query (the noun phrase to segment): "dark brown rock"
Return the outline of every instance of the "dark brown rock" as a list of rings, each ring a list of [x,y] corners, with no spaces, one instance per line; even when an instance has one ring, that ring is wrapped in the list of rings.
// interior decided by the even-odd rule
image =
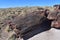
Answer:
[[[10,28],[12,28],[16,33],[19,33],[20,32],[20,34],[22,34],[32,29],[34,25],[38,25],[38,24],[41,24],[43,21],[47,19],[44,15],[44,12],[35,11],[36,12],[29,13],[25,15],[22,15],[15,18],[15,19],[9,22],[10,25],[9,26],[10,26]],[[16,30],[16,29],[18,29]],[[18,31],[17,30],[18,30]],[[17,31],[17,32],[16,31]]]
[[[46,17],[47,17],[50,11],[49,9],[45,9],[45,11],[44,12]]]

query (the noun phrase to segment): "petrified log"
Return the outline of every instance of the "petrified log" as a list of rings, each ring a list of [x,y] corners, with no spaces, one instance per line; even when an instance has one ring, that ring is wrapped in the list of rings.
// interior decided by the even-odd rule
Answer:
[[[52,7],[57,7],[55,8],[60,9],[60,5],[55,5]]]
[[[40,11],[36,11],[36,12],[29,13],[22,15],[21,15],[17,17],[13,20],[9,22],[9,24],[10,28],[11,28],[15,31],[17,35],[20,34],[20,35],[23,34],[28,31],[32,29],[34,26],[35,25],[41,24],[43,21],[47,19],[44,15],[43,11],[42,14]]]
[[[45,9],[45,16],[47,17],[50,11],[49,9]]]
[[[47,18],[50,20],[54,20],[57,19],[57,14],[60,13],[60,5],[54,5],[53,8],[54,6],[54,11],[53,11],[49,13]]]
[[[47,17],[49,20],[53,20],[57,19],[57,14],[59,14],[55,11],[53,11],[49,13]]]
[[[58,21],[52,21],[51,27],[52,26],[54,28],[60,29],[60,22]]]
[[[53,21],[52,22],[51,26],[55,28],[60,28],[60,13],[57,14],[57,19]]]
[[[54,5],[53,7],[55,8],[53,9],[59,13],[60,11],[60,5]]]

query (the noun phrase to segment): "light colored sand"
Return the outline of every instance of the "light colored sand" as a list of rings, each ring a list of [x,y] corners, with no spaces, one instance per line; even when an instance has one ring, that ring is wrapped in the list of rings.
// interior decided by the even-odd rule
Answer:
[[[53,28],[49,30],[38,34],[27,40],[60,40],[60,30],[58,30]]]

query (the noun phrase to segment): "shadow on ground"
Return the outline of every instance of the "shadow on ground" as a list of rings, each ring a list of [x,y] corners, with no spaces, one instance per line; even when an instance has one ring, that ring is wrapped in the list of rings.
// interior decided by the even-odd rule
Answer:
[[[26,40],[34,36],[35,35],[39,34],[40,33],[48,30],[52,28],[51,27],[50,24],[51,26],[51,21],[47,19],[48,20],[46,20],[41,24],[33,26],[35,27],[23,36],[23,39]]]

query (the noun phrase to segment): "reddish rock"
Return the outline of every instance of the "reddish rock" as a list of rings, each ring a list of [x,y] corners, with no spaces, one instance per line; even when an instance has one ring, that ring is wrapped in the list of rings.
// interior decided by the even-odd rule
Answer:
[[[54,6],[54,11],[53,11],[49,13],[47,18],[50,20],[54,20],[58,18],[57,17],[58,13],[60,13],[60,5],[54,5],[53,8]]]
[[[47,17],[49,20],[53,20],[57,19],[57,12],[53,11],[54,12],[50,12]]]
[[[57,4],[57,5],[52,6],[56,8],[56,9],[60,9],[60,5]]]
[[[57,21],[53,21],[51,25],[52,27],[56,28],[60,28],[60,22]]]
[[[57,14],[57,18],[54,22],[53,20],[51,26],[56,28],[60,28],[60,13]]]
[[[53,7],[56,9],[53,9],[59,13],[60,11],[60,5],[55,5]]]

